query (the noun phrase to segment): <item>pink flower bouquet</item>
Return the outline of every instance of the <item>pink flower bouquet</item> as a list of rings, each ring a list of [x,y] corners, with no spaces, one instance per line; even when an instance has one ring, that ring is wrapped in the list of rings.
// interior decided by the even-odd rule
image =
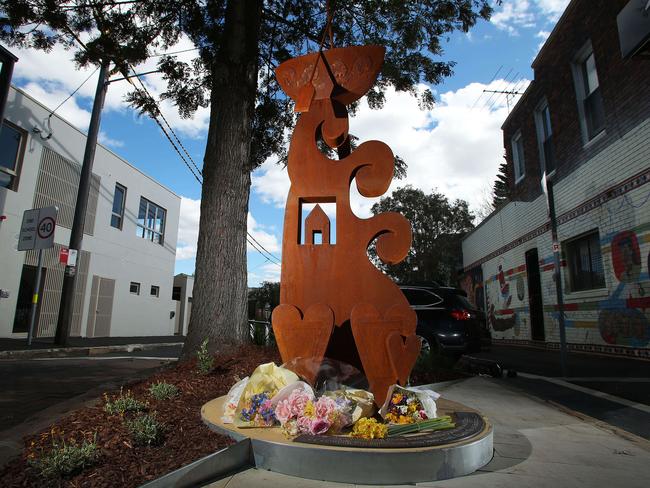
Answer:
[[[327,396],[316,398],[313,391],[309,385],[303,382],[297,382],[281,390],[274,398],[272,403],[275,404],[275,417],[280,422],[283,432],[289,436],[295,436],[300,434],[323,435],[332,430],[337,430],[346,412],[350,410],[349,401],[343,398],[340,402]]]

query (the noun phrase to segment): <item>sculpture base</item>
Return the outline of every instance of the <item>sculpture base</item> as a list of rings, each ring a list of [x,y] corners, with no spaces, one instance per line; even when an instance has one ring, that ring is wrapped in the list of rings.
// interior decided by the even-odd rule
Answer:
[[[220,397],[205,404],[201,410],[202,419],[212,430],[237,440],[250,439],[256,468],[308,479],[370,485],[403,484],[449,479],[469,474],[486,465],[493,457],[493,430],[488,421],[482,417],[482,430],[468,436],[466,428],[464,438],[455,440],[451,436],[442,443],[438,436],[430,444],[417,447],[351,447],[301,443],[286,438],[278,428],[263,428],[240,429],[231,424],[223,424],[221,419],[225,397]],[[460,412],[478,414],[473,409],[441,398],[437,403],[439,415],[455,415]]]

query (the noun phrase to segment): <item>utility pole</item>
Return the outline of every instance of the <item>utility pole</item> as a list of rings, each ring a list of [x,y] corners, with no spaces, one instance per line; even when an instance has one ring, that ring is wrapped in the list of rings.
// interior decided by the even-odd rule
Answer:
[[[69,249],[81,250],[92,171],[100,124],[101,114],[108,86],[109,62],[105,57],[101,62],[98,80],[88,132],[80,177],[75,210],[69,245]],[[76,276],[76,267],[66,265],[56,331],[55,343],[62,346],[68,345],[73,313]]]
[[[554,260],[556,293],[559,318],[560,346],[560,359],[562,376],[567,378],[567,352],[565,323],[563,295],[561,276],[561,269],[560,248],[558,238],[554,199],[554,188],[553,181],[545,175],[547,195]]]

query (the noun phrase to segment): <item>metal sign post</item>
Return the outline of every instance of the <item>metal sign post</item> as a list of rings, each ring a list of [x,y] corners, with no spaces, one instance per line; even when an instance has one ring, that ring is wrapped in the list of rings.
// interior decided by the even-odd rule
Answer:
[[[54,246],[54,234],[56,227],[56,221],[58,210],[56,206],[46,207],[47,208],[26,210],[24,214],[19,236],[18,251],[25,251],[38,249],[38,259],[36,280],[32,298],[30,318],[28,332],[28,345],[31,346],[38,307],[41,292],[40,288],[41,282],[43,259],[43,249],[47,249]]]
[[[39,248],[38,255],[38,259],[36,281],[34,287],[34,291],[32,299],[31,308],[30,319],[28,331],[28,346],[31,346],[33,337],[33,333],[36,317],[38,307],[38,303],[40,292],[40,287],[42,271],[42,260],[43,250]]]

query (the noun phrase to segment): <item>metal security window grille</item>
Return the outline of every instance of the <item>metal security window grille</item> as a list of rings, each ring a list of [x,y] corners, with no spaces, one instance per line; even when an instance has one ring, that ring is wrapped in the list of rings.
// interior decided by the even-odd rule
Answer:
[[[136,233],[138,236],[146,239],[158,244],[163,245],[164,241],[164,234],[166,214],[166,210],[141,196]]]
[[[0,187],[16,191],[21,167],[23,148],[23,144],[25,137],[23,132],[15,126],[5,121],[0,130]]]
[[[71,229],[72,225],[81,169],[80,165],[67,159],[45,146],[43,149],[33,203],[33,208],[40,208],[53,205],[58,207],[57,225]],[[99,190],[101,183],[100,177],[93,173],[92,177],[84,226],[84,234],[93,235],[98,200]]]
[[[579,291],[603,288],[605,287],[605,282],[599,236],[598,231],[594,231],[587,234],[571,240],[567,242],[565,246],[569,273],[569,281],[571,291]]]
[[[524,177],[525,173],[525,163],[524,154],[523,139],[520,131],[512,138],[512,143],[513,159],[515,175],[515,182],[520,181]]]
[[[111,220],[111,226],[118,229],[122,229],[124,213],[125,200],[126,192],[126,188],[118,183],[116,183],[113,202]]]
[[[581,65],[581,72],[583,80],[585,95],[583,101],[588,135],[589,141],[597,135],[605,128],[605,118],[602,95],[600,90],[594,54],[592,51]]]

